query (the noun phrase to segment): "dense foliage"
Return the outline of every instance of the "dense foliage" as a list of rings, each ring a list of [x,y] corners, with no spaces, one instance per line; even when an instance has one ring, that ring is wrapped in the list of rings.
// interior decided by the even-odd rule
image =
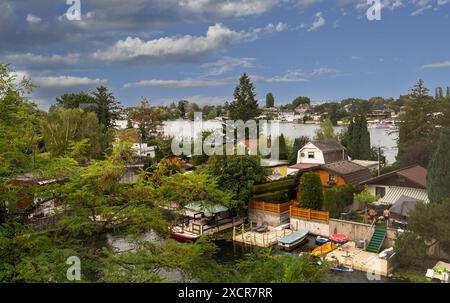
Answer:
[[[323,195],[323,188],[321,180],[319,175],[315,173],[306,173],[302,175],[300,183],[300,207],[310,209],[317,210],[321,210],[322,208],[324,198]]]

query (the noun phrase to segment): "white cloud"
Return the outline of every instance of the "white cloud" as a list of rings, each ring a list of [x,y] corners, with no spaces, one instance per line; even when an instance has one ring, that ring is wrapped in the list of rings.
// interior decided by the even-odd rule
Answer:
[[[55,55],[57,54],[49,55],[38,55],[30,53],[23,53],[19,54],[9,55],[5,57],[8,62],[17,63],[23,63],[46,64],[75,64],[80,60],[80,55],[71,53],[66,55]]]
[[[269,10],[280,2],[280,0],[230,0],[226,1],[216,0],[180,0],[178,5],[182,8],[198,14],[218,14],[222,17],[238,17],[261,14]]]
[[[47,76],[45,77],[40,77],[32,78],[32,82],[36,84],[40,88],[70,88],[77,87],[92,86],[106,84],[108,80],[98,79],[93,79],[86,77],[64,76]]]
[[[424,65],[420,68],[424,69],[439,68],[450,68],[450,61],[442,61],[444,62],[430,64]]]
[[[315,31],[326,24],[326,21],[324,17],[323,16],[322,12],[318,12],[315,16],[315,18],[311,26],[308,30],[309,31]]]
[[[104,51],[97,51],[92,55],[94,58],[106,61],[125,61],[139,58],[152,59],[167,59],[190,58],[221,50],[240,41],[255,39],[257,35],[253,32],[236,32],[221,24],[217,24],[209,27],[205,36],[191,36],[191,35],[167,37],[146,41],[136,38],[129,37],[124,40],[117,41],[114,46]]]
[[[254,81],[259,82],[274,83],[278,83],[299,82],[306,82],[308,81],[300,69],[295,69],[293,70],[289,70],[285,75],[279,76],[268,77],[256,76],[251,77]]]
[[[251,68],[255,66],[253,62],[257,59],[253,58],[240,58],[224,57],[214,62],[206,63],[201,65],[201,67],[207,70],[207,75],[212,76],[218,76],[230,71],[234,70],[236,68]]]
[[[206,105],[223,105],[226,101],[230,101],[233,97],[221,96],[209,96],[199,95],[195,95],[193,96],[189,96],[185,97],[177,98],[177,100],[187,100],[191,102],[195,103],[201,106]],[[174,98],[165,98],[157,100],[156,99],[156,103],[164,105],[170,105],[173,101],[174,103]]]
[[[271,23],[270,24],[266,26],[265,31],[269,33],[276,32],[281,32],[285,30],[288,26],[286,23],[280,22],[279,23],[275,25]]]
[[[339,70],[332,68],[323,67],[315,69],[314,69],[311,74],[313,76],[318,76],[326,74],[335,74],[340,72]]]
[[[26,21],[31,24],[37,24],[41,22],[42,20],[41,18],[30,13],[29,13],[26,18]]]
[[[149,87],[153,86],[167,88],[189,88],[210,87],[214,87],[227,85],[232,83],[237,80],[234,78],[226,78],[222,79],[215,80],[195,79],[190,79],[170,80],[156,79],[146,80],[142,80],[138,82],[127,83],[122,87],[126,88]]]

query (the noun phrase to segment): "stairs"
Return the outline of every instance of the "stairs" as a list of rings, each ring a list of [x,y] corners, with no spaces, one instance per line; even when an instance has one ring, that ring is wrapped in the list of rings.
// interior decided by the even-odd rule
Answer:
[[[379,253],[382,245],[386,237],[387,232],[386,230],[386,226],[384,225],[376,225],[374,233],[368,246],[366,250],[366,251],[374,253]]]

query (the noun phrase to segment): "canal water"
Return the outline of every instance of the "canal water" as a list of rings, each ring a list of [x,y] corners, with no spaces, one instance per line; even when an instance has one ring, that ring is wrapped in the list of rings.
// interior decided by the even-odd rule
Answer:
[[[211,121],[195,122],[184,120],[178,120],[176,121],[166,121],[164,124],[164,131],[165,135],[172,136],[179,138],[192,138],[198,137],[202,130],[216,130],[222,128],[222,123],[218,121]],[[397,145],[398,134],[385,129],[371,128],[369,131],[371,135],[371,142],[372,146],[380,146],[385,154],[388,163],[394,163],[398,152]],[[279,123],[279,133],[275,133],[274,129],[270,131],[273,137],[278,136],[282,134],[291,140],[303,136],[313,138],[315,134],[315,131],[320,125],[312,124]],[[338,126],[334,128],[337,133],[341,132],[345,128]]]
[[[214,242],[220,249],[214,257],[219,263],[229,265],[233,264],[237,261],[244,258],[246,254],[257,251],[257,250],[262,248],[253,247],[234,242],[230,240],[215,240]],[[330,283],[393,283],[403,282],[405,281],[395,280],[382,276],[380,280],[369,280],[366,272],[355,271],[350,273],[344,272],[330,272],[325,282]],[[311,252],[316,246],[315,241],[315,237],[310,236],[305,244],[297,249],[290,252],[282,251],[274,248],[273,253],[278,254],[283,254],[298,255],[302,252]]]

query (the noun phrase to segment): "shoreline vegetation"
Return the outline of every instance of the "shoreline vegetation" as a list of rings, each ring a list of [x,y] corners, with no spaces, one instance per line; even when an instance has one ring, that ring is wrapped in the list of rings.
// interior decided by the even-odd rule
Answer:
[[[179,273],[181,281],[257,283],[317,283],[326,281],[332,265],[327,262],[317,263],[316,259],[308,255],[275,254],[269,249],[251,252],[232,266],[222,265],[213,258],[219,248],[208,237],[201,237],[194,243],[180,243],[169,238],[171,229],[184,215],[185,206],[195,203],[208,210],[218,205],[226,208],[234,215],[245,215],[255,185],[267,184],[270,169],[261,166],[260,155],[230,156],[209,155],[175,157],[171,150],[171,138],[162,136],[160,131],[163,121],[179,115],[190,119],[200,106],[184,101],[165,107],[153,106],[144,97],[139,106],[125,109],[107,87],[101,86],[91,93],[67,93],[60,97],[48,113],[38,109],[26,93],[34,87],[28,78],[19,79],[9,65],[0,64],[0,159],[2,163],[0,170],[0,283],[93,282],[169,282],[163,272],[174,271]],[[296,98],[292,103],[281,107],[283,111],[297,111],[305,122],[314,114],[321,123],[315,140],[337,140],[346,147],[350,156],[363,160],[382,160],[382,153],[371,146],[366,117],[371,113],[378,115],[400,115],[397,163],[383,168],[383,172],[417,163],[429,168],[428,192],[432,201],[429,205],[422,205],[409,217],[410,229],[397,239],[394,249],[404,266],[423,266],[429,244],[439,243],[444,251],[450,252],[448,227],[450,202],[449,177],[445,172],[450,169],[448,150],[450,143],[450,96],[437,98],[431,97],[421,79],[408,94],[396,99],[373,98],[369,100],[347,99],[340,102],[313,105],[307,96]],[[251,78],[243,74],[235,90],[232,102],[202,110],[206,117],[213,118],[224,115],[233,120],[253,120],[263,115],[264,109],[259,106]],[[290,143],[281,136],[276,138],[285,161],[295,162],[295,155],[311,138],[298,138]],[[127,235],[133,248],[119,254],[107,245],[97,245],[109,233],[113,235]],[[81,272],[74,271],[74,279],[69,280],[67,260],[75,256],[82,263]],[[115,122],[125,116],[129,133],[123,137],[118,136]],[[142,235],[151,230],[164,240],[158,243],[142,240]],[[133,148],[133,144],[155,146],[153,157]],[[341,120],[348,120],[349,124],[341,134],[336,134],[333,127]],[[323,190],[319,180],[311,178],[310,185],[317,193]],[[325,197],[316,202],[310,194],[310,208],[321,208]],[[267,96],[267,110],[274,106],[274,96]],[[399,277],[410,275],[415,280],[415,270],[400,272]],[[345,195],[350,191],[338,189],[333,196]],[[172,217],[165,216],[164,209],[173,209]]]

